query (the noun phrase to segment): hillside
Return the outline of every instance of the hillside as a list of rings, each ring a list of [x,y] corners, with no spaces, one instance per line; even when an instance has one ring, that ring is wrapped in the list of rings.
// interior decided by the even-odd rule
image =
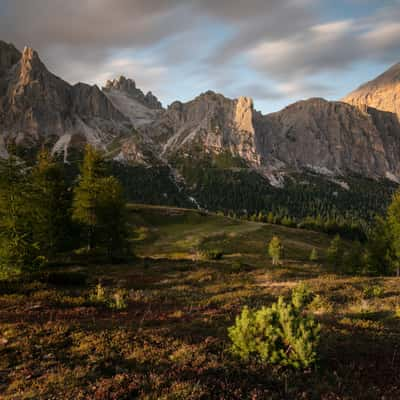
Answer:
[[[350,278],[334,272],[325,263],[325,254],[330,238],[322,234],[251,222],[245,222],[215,215],[174,208],[129,205],[129,216],[132,232],[131,240],[140,258],[121,265],[73,260],[66,264],[44,271],[34,280],[2,282],[0,286],[0,392],[5,400],[18,398],[109,399],[137,398],[228,399],[280,399],[383,398],[394,399],[399,397],[399,364],[395,362],[400,322],[395,310],[400,293],[397,280],[389,278]],[[301,281],[305,282],[319,296],[312,309],[323,329],[319,368],[303,375],[288,371],[285,375],[266,366],[243,368],[228,351],[227,328],[244,305],[255,306],[272,304],[280,294],[285,296]],[[126,309],[114,309],[91,297],[100,281],[108,296],[124,289],[126,295]],[[272,235],[279,235],[285,247],[283,265],[273,267],[266,253],[266,246]],[[221,261],[198,258],[198,250],[217,249],[224,253]],[[317,249],[319,260],[313,263],[308,260],[312,247]],[[375,286],[381,288],[378,295],[368,295]]]

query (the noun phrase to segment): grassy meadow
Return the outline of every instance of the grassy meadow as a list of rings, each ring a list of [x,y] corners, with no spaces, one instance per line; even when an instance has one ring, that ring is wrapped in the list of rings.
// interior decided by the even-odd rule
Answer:
[[[131,242],[137,258],[113,266],[93,260],[87,263],[75,258],[48,268],[39,275],[0,283],[0,399],[20,399],[325,399],[400,399],[400,345],[399,280],[395,278],[350,277],[336,274],[324,259],[332,237],[320,233],[238,220],[192,210],[134,205],[128,205]],[[241,362],[231,354],[227,328],[232,325],[243,306],[258,307],[271,304],[281,295],[289,296],[292,288],[304,281],[317,295],[312,304],[312,311],[322,326],[318,365],[304,373]],[[267,252],[267,246],[273,235],[279,235],[285,248],[282,265],[273,266]],[[318,261],[310,262],[309,257],[313,247],[318,251]],[[216,250],[223,256],[219,259],[210,259],[206,255]]]

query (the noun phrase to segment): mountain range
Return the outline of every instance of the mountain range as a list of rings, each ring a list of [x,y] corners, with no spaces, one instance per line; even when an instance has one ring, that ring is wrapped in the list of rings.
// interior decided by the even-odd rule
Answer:
[[[44,144],[69,163],[87,142],[104,150],[109,158],[120,164],[118,168],[160,168],[166,171],[172,186],[195,188],[200,184],[187,177],[187,164],[200,165],[208,159],[215,168],[214,160],[229,157],[221,169],[243,169],[265,181],[266,186],[284,187],[289,176],[301,173],[310,173],[337,183],[343,190],[347,177],[360,176],[367,179],[400,182],[400,63],[394,66],[374,80],[365,84],[339,101],[327,101],[319,97],[297,102],[278,112],[265,115],[255,109],[251,98],[230,99],[220,94],[209,91],[201,94],[193,100],[185,103],[175,101],[165,109],[154,94],[142,92],[131,79],[123,77],[107,82],[102,89],[82,83],[71,85],[50,72],[33,49],[25,48],[22,53],[11,44],[0,41],[0,156],[7,156],[7,144],[14,143],[19,147],[33,152]]]

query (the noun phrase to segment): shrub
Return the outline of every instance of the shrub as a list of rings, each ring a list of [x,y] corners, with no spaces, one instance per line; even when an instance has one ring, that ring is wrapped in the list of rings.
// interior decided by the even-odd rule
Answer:
[[[363,294],[364,298],[369,298],[382,297],[382,296],[384,293],[384,289],[382,286],[376,285],[372,285],[374,286],[368,286],[363,289]]]
[[[305,369],[313,365],[317,359],[317,348],[319,341],[320,326],[312,317],[304,314],[302,308],[297,308],[292,302],[286,303],[281,296],[277,302],[268,307],[263,307],[258,310],[251,310],[245,307],[240,315],[236,317],[235,325],[229,328],[228,333],[232,343],[232,352],[244,361],[254,359],[259,362],[297,369]]]
[[[238,273],[246,271],[248,271],[250,267],[241,261],[237,260],[234,260],[230,266],[229,271],[232,273]]]
[[[314,248],[313,248],[310,254],[309,259],[311,262],[315,262],[319,259],[317,250]]]
[[[274,236],[269,243],[268,248],[268,253],[272,260],[272,265],[280,264],[282,255],[283,253],[283,246],[281,241],[278,236]]]
[[[339,235],[336,235],[332,240],[328,249],[327,250],[327,259],[329,263],[333,266],[338,266],[342,262],[344,250],[342,241]]]
[[[107,299],[105,289],[101,283],[98,283],[95,288],[93,292],[89,296],[91,301],[97,303],[105,303]]]
[[[299,310],[301,310],[307,307],[313,301],[314,297],[315,297],[313,293],[306,284],[302,283],[299,284],[299,285],[295,287],[292,291],[292,303],[295,308]]]
[[[217,249],[207,249],[200,251],[200,253],[201,257],[208,260],[221,260],[223,257],[223,253],[221,250]]]
[[[117,289],[113,294],[111,297],[110,306],[110,307],[115,309],[118,310],[126,309],[127,307],[127,300],[128,294],[126,290],[124,289]]]

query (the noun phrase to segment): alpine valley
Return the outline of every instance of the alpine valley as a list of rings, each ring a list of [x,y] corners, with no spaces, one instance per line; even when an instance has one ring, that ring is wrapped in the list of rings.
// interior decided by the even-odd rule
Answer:
[[[310,216],[346,217],[368,221],[377,213],[383,212],[400,180],[400,63],[339,101],[330,102],[318,97],[300,101],[272,114],[264,115],[255,109],[251,98],[230,99],[220,94],[209,91],[186,103],[177,101],[164,108],[155,95],[142,92],[131,79],[123,77],[107,82],[102,89],[82,83],[71,85],[50,72],[33,49],[25,48],[22,53],[11,44],[0,42],[0,157],[6,157],[10,145],[30,163],[39,149],[44,145],[64,161],[73,176],[85,145],[89,143],[105,152],[113,170],[123,183],[128,199],[135,202],[181,206],[242,214],[269,213],[296,220]]]

